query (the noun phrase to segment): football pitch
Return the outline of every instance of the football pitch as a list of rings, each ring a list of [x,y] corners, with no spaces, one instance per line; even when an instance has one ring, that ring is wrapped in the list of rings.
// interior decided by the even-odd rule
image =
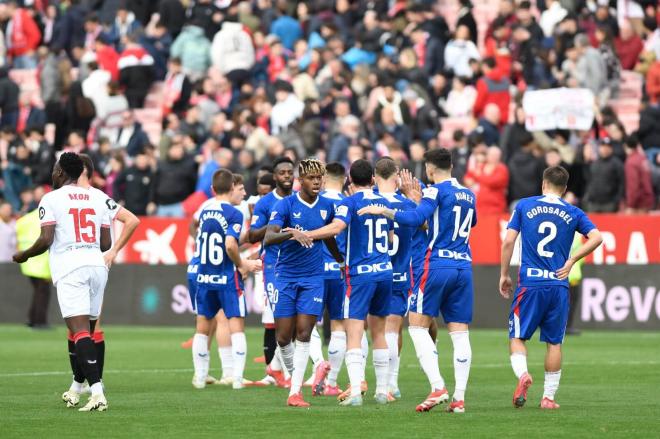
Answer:
[[[429,393],[428,383],[417,363],[409,336],[405,332],[400,375],[401,400],[386,406],[376,406],[369,392],[363,407],[339,407],[334,397],[312,397],[310,389],[305,389],[305,398],[313,404],[309,410],[285,407],[287,391],[271,387],[235,391],[228,387],[210,386],[203,390],[195,390],[191,385],[192,370],[191,351],[180,348],[180,343],[191,335],[191,328],[104,326],[107,346],[104,379],[110,409],[104,413],[83,413],[66,408],[60,397],[70,383],[64,326],[48,331],[34,331],[17,325],[0,325],[0,438],[82,437],[179,438],[210,437],[258,438],[393,437],[446,437],[461,438],[486,437],[660,437],[660,333],[642,332],[588,332],[566,339],[561,385],[556,399],[562,408],[552,413],[538,408],[543,389],[543,354],[546,347],[535,340],[530,343],[529,370],[535,380],[523,409],[512,409],[511,398],[516,382],[508,362],[506,331],[475,330],[471,332],[473,361],[466,399],[467,414],[448,414],[439,407],[428,413],[415,413],[415,406]],[[248,359],[246,379],[263,378],[263,365],[252,362],[253,357],[261,354],[261,329],[248,329]],[[446,332],[439,332],[438,348],[441,370],[451,393],[453,386],[450,340]],[[218,375],[219,362],[216,353],[211,360],[212,375]],[[373,389],[374,379],[370,356],[367,377]],[[347,384],[345,366],[339,380],[340,386]]]

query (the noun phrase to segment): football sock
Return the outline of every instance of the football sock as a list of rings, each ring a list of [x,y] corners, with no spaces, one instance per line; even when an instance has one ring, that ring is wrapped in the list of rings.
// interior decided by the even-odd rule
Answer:
[[[361,384],[364,374],[365,365],[362,353],[360,349],[351,349],[346,351],[345,360],[349,377],[351,389],[351,396],[356,396],[361,394]]]
[[[438,363],[438,356],[436,347],[428,331],[428,328],[413,326],[409,326],[409,333],[412,339],[418,360],[430,383],[432,391],[443,389],[445,385],[444,381],[440,373]]]
[[[220,378],[232,377],[234,373],[234,361],[232,349],[233,347],[233,339],[232,341],[232,346],[228,346],[218,347],[218,352],[220,360],[222,373]]]
[[[453,397],[456,401],[463,401],[465,397],[465,392],[470,372],[472,352],[469,337],[469,331],[456,331],[450,333],[453,345],[454,372],[455,378],[455,389]]]
[[[553,400],[556,392],[558,390],[561,374],[561,370],[554,372],[545,371],[544,392],[543,397],[548,399]]]
[[[324,361],[323,355],[322,340],[320,335],[315,325],[311,332],[309,354],[313,363],[315,367],[321,362]]]
[[[92,336],[95,345],[97,357],[99,374],[100,379],[102,380],[103,376],[104,363],[105,355],[105,346],[104,335],[103,331],[95,331]]]
[[[517,378],[519,378],[524,374],[528,372],[527,365],[527,361],[526,354],[519,352],[513,352],[510,357],[511,364],[513,371]]]
[[[303,383],[305,371],[308,363],[310,348],[310,342],[306,342],[296,341],[293,358],[293,364],[294,364],[292,373],[291,382],[290,395],[297,394],[301,389]]]
[[[196,333],[193,338],[192,351],[193,362],[195,374],[195,377],[200,380],[204,380],[208,376],[209,366],[208,338],[207,335]]]
[[[389,356],[388,379],[388,387],[391,389],[398,389],[398,377],[400,360],[399,356],[398,345],[398,340],[399,334],[396,332],[386,332],[385,336],[388,347]]]
[[[239,332],[231,334],[233,369],[233,376],[235,380],[242,380],[246,362],[246,358],[247,344],[246,337],[244,332]]]
[[[100,386],[100,380],[96,355],[96,349],[88,331],[81,331],[73,335],[77,357],[78,364],[89,384],[91,388],[96,384],[97,393],[92,394],[99,394],[98,389]]]
[[[263,351],[265,359],[265,362],[268,366],[273,360],[277,346],[276,337],[276,333],[275,328],[265,328],[264,330],[263,347]]]
[[[389,349],[374,349],[373,352],[372,359],[376,377],[376,394],[387,394],[389,361]]]
[[[330,341],[328,347],[328,357],[331,367],[330,371],[327,378],[327,384],[331,386],[337,386],[337,378],[346,353],[346,333],[343,331],[332,331]]]
[[[75,344],[73,340],[73,335],[69,333],[68,343],[68,347],[70,364],[73,376],[73,381],[71,389],[79,392],[82,387],[82,383],[85,381],[85,377],[78,363]],[[75,382],[81,385],[78,387],[74,386]]]
[[[367,332],[364,332],[361,340],[361,344],[362,364],[363,362],[362,371],[362,376],[361,381],[362,381],[366,380],[365,376],[366,366],[366,362],[368,357],[369,351],[369,346],[368,339],[366,333]]]
[[[290,343],[284,346],[279,346],[281,356],[281,360],[284,365],[285,369],[291,374],[293,372],[294,364],[294,356],[295,348],[293,343]]]

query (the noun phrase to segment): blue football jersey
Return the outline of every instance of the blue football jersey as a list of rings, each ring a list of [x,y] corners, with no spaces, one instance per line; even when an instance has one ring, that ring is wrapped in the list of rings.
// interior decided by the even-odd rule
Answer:
[[[271,212],[275,204],[284,198],[279,196],[275,190],[263,196],[255,205],[251,221],[251,228],[261,228],[267,225],[271,216]],[[273,245],[271,246],[262,246],[262,255],[264,270],[270,269],[274,269],[276,263],[279,250],[279,245]]]
[[[583,211],[556,196],[545,195],[526,198],[519,201],[511,217],[508,228],[519,232],[521,245],[521,264],[518,282],[520,286],[549,285],[568,285],[568,279],[560,280],[556,278],[555,272],[563,266],[570,255],[570,250],[576,231],[586,236],[595,226]]]
[[[421,226],[416,228],[412,238],[411,249],[412,247],[411,263],[414,275],[419,277],[423,269],[425,255],[428,242],[428,236],[427,229]],[[421,189],[425,189],[427,186],[420,182]]]
[[[239,241],[243,220],[243,216],[240,211],[227,202],[215,202],[202,211],[199,217],[200,223],[196,241],[195,252],[199,259],[199,265],[197,281],[200,285],[214,286],[235,285],[240,282],[240,275],[236,273],[236,268],[226,252],[226,239],[230,236]]]
[[[393,281],[395,290],[411,288],[411,267],[412,245],[412,238],[418,228],[411,226],[401,225],[394,221],[393,226],[394,233],[393,240],[390,246],[389,254],[391,259],[393,270]],[[389,203],[392,209],[399,211],[404,211],[413,210],[417,207],[415,203],[401,194],[390,194],[380,193]]]
[[[323,246],[324,252],[324,271],[326,279],[341,279],[341,271],[339,265],[335,259],[331,254],[325,245]],[[320,195],[330,200],[334,204],[333,212],[340,203],[345,197],[341,192],[330,190],[325,190]],[[335,237],[339,251],[343,256],[345,254],[346,230]]]
[[[392,277],[392,266],[389,254],[389,231],[393,226],[391,221],[379,216],[369,215],[359,216],[357,212],[362,208],[371,205],[381,205],[389,208],[390,204],[386,199],[370,190],[365,190],[345,198],[336,209],[335,218],[341,220],[347,225],[346,236],[346,264],[351,283],[368,282],[386,280]]]
[[[415,210],[396,212],[395,221],[401,224],[419,227],[427,220],[429,228],[424,265],[430,268],[471,268],[471,254],[469,239],[471,228],[475,226],[477,219],[475,205],[475,196],[473,192],[459,184],[455,178],[424,188],[422,200]]]
[[[322,227],[331,222],[334,217],[334,206],[332,201],[320,195],[312,205],[302,200],[299,192],[281,200],[272,208],[269,225],[276,225],[285,228],[294,228],[304,231],[311,231]],[[321,278],[325,275],[323,271],[324,257],[323,253],[325,245],[322,241],[314,241],[312,248],[306,248],[294,240],[287,240],[279,245],[279,255],[275,269],[279,280],[306,278]]]

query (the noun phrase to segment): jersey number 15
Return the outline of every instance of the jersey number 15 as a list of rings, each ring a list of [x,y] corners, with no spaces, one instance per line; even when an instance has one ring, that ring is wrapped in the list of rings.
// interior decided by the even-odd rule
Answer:
[[[76,240],[76,242],[95,243],[96,241],[96,230],[94,221],[88,218],[89,215],[95,216],[95,210],[90,208],[79,209],[75,208],[70,208],[69,213],[73,218],[74,229]]]

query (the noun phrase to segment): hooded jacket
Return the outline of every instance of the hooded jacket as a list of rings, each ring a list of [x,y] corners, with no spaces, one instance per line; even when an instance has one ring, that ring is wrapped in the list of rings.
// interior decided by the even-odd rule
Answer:
[[[498,68],[494,68],[477,81],[476,85],[477,91],[477,95],[474,106],[474,113],[475,117],[481,117],[486,106],[491,103],[496,104],[500,110],[500,124],[506,124],[508,120],[509,110],[511,99],[509,88],[511,84],[509,79],[503,74],[502,70]]]

